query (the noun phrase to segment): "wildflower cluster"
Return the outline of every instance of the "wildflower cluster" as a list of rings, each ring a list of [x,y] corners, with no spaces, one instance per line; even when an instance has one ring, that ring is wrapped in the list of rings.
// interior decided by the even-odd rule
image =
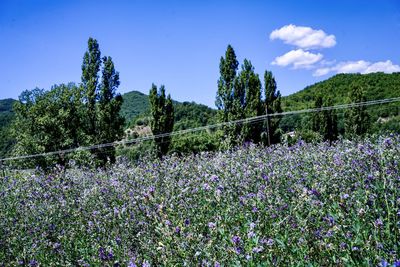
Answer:
[[[11,266],[118,266],[201,265],[205,266],[258,265],[330,265],[380,265],[391,266],[400,263],[400,136],[390,136],[361,142],[340,141],[332,146],[326,143],[315,145],[300,142],[290,147],[279,145],[268,148],[248,145],[229,152],[207,153],[181,158],[172,156],[165,159],[138,163],[134,165],[120,164],[107,171],[74,169],[50,175],[16,173],[0,180],[0,265]]]

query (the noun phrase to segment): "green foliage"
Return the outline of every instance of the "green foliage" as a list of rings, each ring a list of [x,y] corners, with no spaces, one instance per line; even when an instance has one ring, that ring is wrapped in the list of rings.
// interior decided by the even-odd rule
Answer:
[[[234,84],[239,63],[236,58],[236,55],[231,45],[228,45],[225,55],[225,58],[221,57],[219,66],[220,70],[220,77],[218,81],[218,89],[215,104],[219,111],[220,121],[224,122],[228,121],[228,114],[232,111],[233,105],[233,96]]]
[[[149,116],[150,112],[150,105],[148,96],[140,92],[136,91],[132,91],[122,95],[123,101],[121,108],[120,114],[125,118],[125,122],[126,122],[128,127],[134,125],[134,122],[138,116],[144,117],[142,116],[146,115]]]
[[[54,87],[49,91],[45,91],[37,88],[31,91],[25,90],[19,98],[19,102],[14,103],[15,118],[12,130],[14,136],[17,142],[14,148],[13,154],[18,155],[36,154],[49,152],[77,147],[82,141],[84,135],[81,130],[82,119],[81,121],[80,111],[82,107],[81,96],[81,90],[72,83],[67,85],[62,84]],[[42,157],[34,158],[30,161],[24,161],[31,167],[38,166],[45,169],[50,165],[57,163],[65,166],[69,155],[59,155],[56,157]]]
[[[338,134],[337,116],[335,110],[322,110],[324,111],[314,112],[312,116],[312,130],[318,133],[322,136],[323,140],[328,140],[331,142],[337,140]],[[328,97],[324,100],[322,95],[317,95],[315,101],[315,108],[319,108],[333,106],[332,98]]]
[[[123,130],[124,120],[119,114],[123,99],[116,91],[119,85],[119,73],[115,71],[114,64],[111,57],[103,57],[101,60],[99,46],[97,40],[89,37],[88,44],[88,51],[85,52],[82,67],[82,82],[83,100],[84,106],[82,116],[82,124],[86,138],[85,143],[89,145],[105,143],[109,143],[120,139],[123,135]],[[96,159],[96,163],[101,166],[105,166],[108,161],[115,162],[115,150],[112,146],[106,149],[93,149],[92,152]],[[98,73],[103,64],[101,85],[98,85]]]
[[[219,147],[219,139],[214,132],[209,132],[205,131],[205,132],[190,133],[183,135],[174,136],[172,142],[171,153],[175,153],[180,155],[197,154],[203,151],[216,151]]]
[[[261,99],[261,83],[258,74],[254,73],[254,68],[249,60],[245,59],[244,58],[244,62],[236,80],[234,94],[234,99],[235,113],[238,114],[237,119],[248,118],[261,115],[263,112],[263,107]],[[250,142],[257,143],[260,141],[262,126],[260,123],[256,124],[245,124],[241,127],[237,126],[241,131],[241,136],[245,142]]]
[[[116,94],[116,90],[120,83],[119,80],[119,73],[115,71],[114,65],[112,61],[111,57],[104,57],[103,60],[102,82],[100,88],[98,107],[98,128],[97,143],[109,143],[122,138],[124,131],[123,133],[124,118],[120,114],[121,105],[123,100],[120,94]],[[111,147],[104,151],[98,155],[102,165],[105,165],[109,159],[111,163],[115,162],[115,147]]]
[[[350,109],[346,110],[345,117],[345,133],[347,137],[351,138],[357,136],[362,136],[368,131],[370,124],[369,120],[369,116],[365,106],[361,106],[359,107],[354,107]],[[349,102],[354,103],[365,102],[366,98],[361,86],[352,83],[351,88],[349,95]]]
[[[157,135],[172,132],[174,123],[174,108],[170,94],[166,98],[165,92],[165,88],[162,84],[159,91],[157,91],[157,86],[153,84],[150,90],[149,98],[150,102],[152,119],[151,122],[151,128],[153,135]],[[160,158],[167,153],[170,145],[171,137],[166,135],[165,137],[161,137],[154,140],[156,145],[157,150],[157,154]]]
[[[86,133],[89,138],[89,143],[94,143],[96,140],[96,120],[97,122],[96,102],[98,98],[98,72],[100,71],[101,61],[101,54],[97,40],[90,37],[88,41],[88,51],[85,52],[82,65],[82,70],[81,85],[83,89],[85,104],[85,111],[84,113],[86,117],[85,122],[85,129]]]
[[[333,105],[343,104],[351,102],[348,98],[351,89],[351,85],[362,87],[364,91],[365,100],[368,101],[379,99],[391,98],[400,96],[400,73],[384,74],[386,73],[371,73],[369,74],[339,74],[328,79],[309,86],[302,90],[291,95],[282,98],[282,106],[285,111],[298,110],[310,108],[314,107],[315,95],[320,94],[325,97],[330,97]],[[374,124],[370,128],[369,133],[373,133],[380,128],[380,121],[388,119],[399,114],[400,106],[399,102],[390,104],[378,105],[369,107],[365,110],[369,113],[370,122]],[[286,131],[291,131],[300,127],[301,121],[304,121],[307,115],[301,114],[297,115],[287,116],[283,117],[280,123],[280,127]],[[336,113],[338,120],[338,133],[343,135],[345,126],[343,111],[341,110]]]
[[[216,111],[207,106],[193,102],[186,102],[180,103],[174,101],[174,131],[204,126],[216,123]]]
[[[220,77],[218,83],[218,88],[216,100],[216,105],[218,109],[218,118],[220,122],[228,122],[261,115],[263,111],[261,96],[261,83],[258,74],[254,73],[254,68],[249,60],[245,59],[240,72],[236,75],[239,63],[236,59],[235,52],[229,44],[225,54],[225,58],[221,56],[220,65]],[[236,124],[223,127],[224,134],[223,138],[229,141],[231,146],[250,141],[256,143],[260,141],[262,126],[261,124],[244,124],[242,125]]]
[[[12,111],[12,107],[13,105],[16,101],[12,99],[3,99],[5,100],[0,100],[0,158],[6,157],[6,156],[10,155],[13,146],[15,142],[15,141],[12,136],[10,130],[10,126],[14,118],[14,112]]]
[[[277,90],[277,84],[273,75],[271,71],[265,71],[264,76],[264,87],[265,101],[264,106],[268,114],[278,113],[282,112],[281,101],[281,95],[279,90]],[[268,145],[272,144],[279,143],[280,137],[279,125],[281,118],[276,116],[277,117],[268,117],[266,123],[266,127],[262,137],[263,143]],[[268,132],[267,127],[269,130]]]

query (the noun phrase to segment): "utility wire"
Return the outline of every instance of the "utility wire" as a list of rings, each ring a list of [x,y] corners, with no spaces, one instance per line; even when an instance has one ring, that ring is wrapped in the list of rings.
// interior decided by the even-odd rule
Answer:
[[[90,146],[73,148],[62,150],[37,154],[11,157],[0,159],[0,162],[13,160],[35,158],[35,157],[56,155],[61,154],[65,154],[73,152],[85,151],[123,145],[132,144],[165,137],[174,136],[190,133],[217,128],[225,126],[229,126],[237,124],[250,123],[258,122],[264,120],[269,117],[275,117],[289,115],[324,111],[335,110],[359,107],[391,103],[400,102],[400,97],[392,98],[353,103],[337,105],[333,106],[307,109],[262,115],[248,118],[225,122],[194,128],[176,131],[174,132],[146,136],[130,140],[122,140],[109,143],[99,144]]]

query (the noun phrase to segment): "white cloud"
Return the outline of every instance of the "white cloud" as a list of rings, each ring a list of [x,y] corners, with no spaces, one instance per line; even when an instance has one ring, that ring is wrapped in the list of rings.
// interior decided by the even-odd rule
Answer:
[[[369,66],[368,67],[364,72],[364,73],[381,72],[387,73],[400,72],[400,66],[398,65],[393,64],[390,60],[386,60],[388,61],[383,61],[374,63]]]
[[[368,67],[370,64],[369,62],[362,60],[358,60],[360,61],[352,61],[342,62],[337,65],[333,68],[336,72],[341,73],[361,73],[365,71]]]
[[[300,48],[307,49],[323,48],[327,48],[332,47],[336,45],[336,39],[334,35],[328,35],[322,30],[316,30],[309,27],[298,26],[291,24],[282,27],[271,32],[270,37],[271,40],[279,39],[284,41],[284,43],[294,45]]]
[[[393,62],[389,60],[385,61],[381,61],[373,63],[362,60],[357,61],[351,61],[341,62],[334,66],[329,68],[320,68],[316,70],[313,74],[313,76],[322,76],[327,74],[331,72],[342,73],[359,73],[364,74],[376,72],[382,72],[387,73],[400,72],[400,66],[392,63]]]
[[[312,68],[314,63],[318,62],[319,61],[323,58],[323,55],[319,53],[317,54],[312,53],[301,49],[296,49],[298,50],[292,50],[281,56],[275,58],[275,60],[271,63],[274,65],[283,66],[294,65],[292,66],[296,69],[303,68]]]
[[[331,69],[329,68],[320,68],[316,70],[315,71],[313,74],[313,76],[317,77],[325,75],[329,73],[330,71],[331,73]]]

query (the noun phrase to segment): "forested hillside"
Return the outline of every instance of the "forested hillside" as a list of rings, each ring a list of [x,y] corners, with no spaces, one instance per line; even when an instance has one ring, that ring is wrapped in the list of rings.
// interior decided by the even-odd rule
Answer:
[[[352,85],[359,86],[362,88],[365,97],[367,101],[381,99],[400,97],[400,73],[387,74],[383,73],[372,73],[370,74],[339,74],[313,85],[308,86],[304,89],[291,95],[282,98],[282,106],[284,111],[300,110],[314,107],[316,96],[319,95],[326,99],[331,97],[333,105],[350,103],[349,95],[350,89]],[[382,130],[395,130],[399,129],[400,104],[397,101],[396,103],[373,106],[368,107],[368,112],[373,127],[369,131],[376,132]],[[293,130],[300,127],[310,121],[310,115],[294,115],[292,116],[285,116],[281,121],[281,128],[285,131]],[[337,111],[339,119],[339,130],[343,132],[343,122],[344,110]]]
[[[203,126],[214,122],[216,111],[207,106],[193,102],[182,102],[173,101],[175,109],[175,130],[180,130],[195,127]],[[124,101],[120,113],[125,119],[127,127],[130,126],[135,126],[136,124],[147,125],[150,118],[149,109],[150,108],[148,95],[142,93],[137,91],[132,91],[122,95]],[[12,108],[13,104],[17,100],[9,99],[0,100],[0,158],[10,154],[13,143],[14,143],[10,133],[10,126],[13,119],[14,118]]]
[[[282,104],[285,111],[296,110],[313,107],[315,96],[320,94],[326,97],[330,96],[333,100],[333,104],[340,104],[347,103],[348,101],[349,88],[351,84],[355,84],[360,85],[363,89],[367,100],[372,100],[396,97],[400,97],[400,73],[387,74],[383,73],[372,73],[370,74],[339,74],[320,82],[309,86],[298,92],[282,98]]]
[[[194,103],[196,102],[183,102],[173,101],[175,110],[175,125],[174,129],[177,130],[193,127],[203,126],[212,121],[214,121],[216,111],[205,105]],[[142,93],[137,91],[132,91],[122,95],[124,101],[121,108],[121,115],[125,118],[127,126],[134,126],[134,123],[145,124],[149,117],[150,107],[148,95]]]
[[[315,96],[320,95],[324,97],[331,97],[334,105],[346,103],[349,103],[349,89],[352,84],[361,86],[367,100],[371,100],[398,97],[400,96],[400,73],[387,74],[381,73],[373,73],[369,74],[339,74],[324,81],[308,86],[304,89],[296,93],[282,98],[282,106],[284,111],[297,110],[314,107]],[[216,122],[216,110],[204,105],[193,102],[182,102],[173,101],[175,110],[175,121],[174,130],[179,130],[202,126]],[[122,95],[124,101],[120,112],[125,119],[127,127],[133,127],[137,125],[148,125],[150,117],[149,111],[150,107],[148,95],[142,93],[137,91],[132,91]],[[372,131],[378,131],[380,128],[397,130],[399,122],[400,106],[398,103],[369,107],[368,109],[373,125]],[[0,158],[9,153],[13,143],[9,130],[10,124],[13,118],[12,106],[15,100],[11,99],[0,100]],[[304,123],[309,121],[309,117],[300,115],[286,116],[280,122],[281,129],[285,132],[301,127]],[[343,111],[339,111],[339,129],[343,131]]]

